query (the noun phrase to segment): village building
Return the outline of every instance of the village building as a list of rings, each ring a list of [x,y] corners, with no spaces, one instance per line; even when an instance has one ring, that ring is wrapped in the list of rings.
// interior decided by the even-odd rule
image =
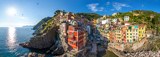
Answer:
[[[131,43],[138,40],[138,25],[131,25],[130,27],[129,25],[126,31],[126,36],[127,42],[130,42]]]
[[[86,41],[85,30],[84,30],[81,28],[72,26],[71,24],[68,28],[68,43],[71,48],[78,51],[85,47]]]
[[[99,28],[99,32],[100,30],[104,36],[105,34],[105,37],[109,39],[110,42],[123,43],[132,43],[136,41],[138,41],[145,37],[146,35],[146,25],[142,24],[138,25],[132,25],[132,24],[128,22],[130,18],[129,16],[124,16],[124,22],[123,20],[124,24],[124,26],[121,22],[123,21],[120,21],[120,20],[116,18],[110,19],[104,19],[100,21],[98,21],[102,24],[99,24],[101,26],[97,27]],[[98,24],[97,22],[97,26]]]
[[[119,26],[113,29],[107,33],[106,32],[107,36],[106,36],[111,42],[124,43],[132,43],[136,41],[138,41],[145,37],[146,35],[145,31],[147,30],[145,30],[146,28],[144,25],[142,28],[141,24],[139,28],[139,25],[127,25],[129,26],[121,25],[123,26]]]
[[[140,24],[138,28],[139,28],[138,32],[139,30],[139,40],[144,39],[142,38],[146,37],[146,25],[142,24],[141,25]]]
[[[123,42],[121,43],[127,43],[126,36],[126,32],[127,26],[124,26],[124,24],[121,28],[122,40]]]
[[[115,31],[116,40],[118,43],[122,43],[122,39],[123,37],[122,36],[121,27],[117,27]]]

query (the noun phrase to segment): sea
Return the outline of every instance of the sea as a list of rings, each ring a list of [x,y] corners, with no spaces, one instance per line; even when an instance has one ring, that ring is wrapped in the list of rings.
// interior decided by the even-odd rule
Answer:
[[[32,36],[32,33],[35,31],[31,29],[33,28],[31,27],[0,27],[0,57],[24,57],[31,51],[26,48],[22,48],[24,47],[19,46],[19,42],[20,43],[24,42],[29,41]]]

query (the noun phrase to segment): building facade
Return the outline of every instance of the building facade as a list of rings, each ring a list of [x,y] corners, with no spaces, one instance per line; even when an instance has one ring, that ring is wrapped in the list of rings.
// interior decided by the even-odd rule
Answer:
[[[146,37],[146,25],[141,24],[140,26],[139,24],[139,31],[138,29],[139,33],[139,40],[140,40],[145,37]]]
[[[138,25],[129,25],[131,26],[126,26],[128,27],[126,31],[126,36],[127,42],[130,42],[131,43],[138,40]]]
[[[111,41],[110,42],[125,43],[132,43],[136,41],[138,41],[144,38],[145,36],[146,38],[146,32],[145,34],[146,30],[146,26],[144,25],[126,25],[128,26],[125,25],[121,26],[115,27],[117,28],[110,31],[108,31],[110,32],[105,34],[107,34],[107,38]]]
[[[86,42],[86,37],[85,30],[81,29],[83,28],[77,27],[71,25],[69,26],[68,27],[68,32],[67,30],[68,36],[68,45],[73,49],[78,51],[82,49],[84,46],[85,48]]]

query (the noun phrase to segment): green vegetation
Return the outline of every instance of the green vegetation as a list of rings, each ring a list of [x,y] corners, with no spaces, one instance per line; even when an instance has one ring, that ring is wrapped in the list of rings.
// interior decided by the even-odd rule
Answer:
[[[150,50],[155,51],[156,51],[160,50],[160,39],[155,39],[157,40],[153,41],[151,45],[153,45],[151,47],[152,49]]]
[[[53,13],[55,14],[54,17],[61,13],[61,12],[65,14],[67,12],[64,10],[57,10]]]
[[[61,12],[66,13],[64,10],[58,10],[54,12],[54,16],[52,17],[47,17],[41,20],[35,27],[37,27],[39,28],[34,30],[36,30],[35,34],[41,35],[41,34],[45,33],[50,29],[53,27],[57,27],[56,26],[59,22],[59,20],[56,20],[59,13],[60,15]]]
[[[46,17],[44,18],[38,23],[33,27],[33,30],[35,30],[39,28],[42,24],[46,22],[50,19],[52,18],[50,17]]]
[[[155,12],[147,10],[133,10],[135,11],[126,12],[122,13],[120,12],[116,15],[111,17],[118,18],[119,18],[123,19],[125,15],[126,16],[129,16],[130,18],[129,22],[135,24],[146,24],[147,25],[147,29],[151,29],[156,30],[157,35],[159,31],[160,33],[160,27],[159,29],[160,23],[160,13]]]
[[[52,27],[52,20],[54,19],[51,19],[49,20],[41,26],[43,26],[43,28],[40,32],[40,33],[47,32],[45,31]]]
[[[97,19],[101,17],[99,14],[93,13],[77,13],[78,16],[82,16],[86,18],[90,21],[94,20],[92,19]]]

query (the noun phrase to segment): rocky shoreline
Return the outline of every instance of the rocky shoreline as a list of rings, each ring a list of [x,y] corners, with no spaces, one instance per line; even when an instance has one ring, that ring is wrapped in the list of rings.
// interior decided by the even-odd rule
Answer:
[[[58,23],[53,23],[55,22],[57,21],[55,21],[50,22],[54,24],[51,25],[53,26],[47,27],[47,29],[42,32],[37,33],[37,34],[34,35],[29,41],[24,43],[20,43],[19,45],[25,48],[27,48],[31,50],[37,50],[42,51],[43,49],[43,53],[55,55],[62,55],[64,52],[64,50],[62,46],[60,46],[60,42],[58,32],[59,27],[55,24],[59,24]],[[44,28],[44,26],[40,26],[43,28]],[[40,30],[42,31],[42,29]]]
[[[160,51],[154,51],[156,52],[150,51],[144,51],[140,52],[130,53],[126,53],[125,56],[128,57],[160,57]]]

